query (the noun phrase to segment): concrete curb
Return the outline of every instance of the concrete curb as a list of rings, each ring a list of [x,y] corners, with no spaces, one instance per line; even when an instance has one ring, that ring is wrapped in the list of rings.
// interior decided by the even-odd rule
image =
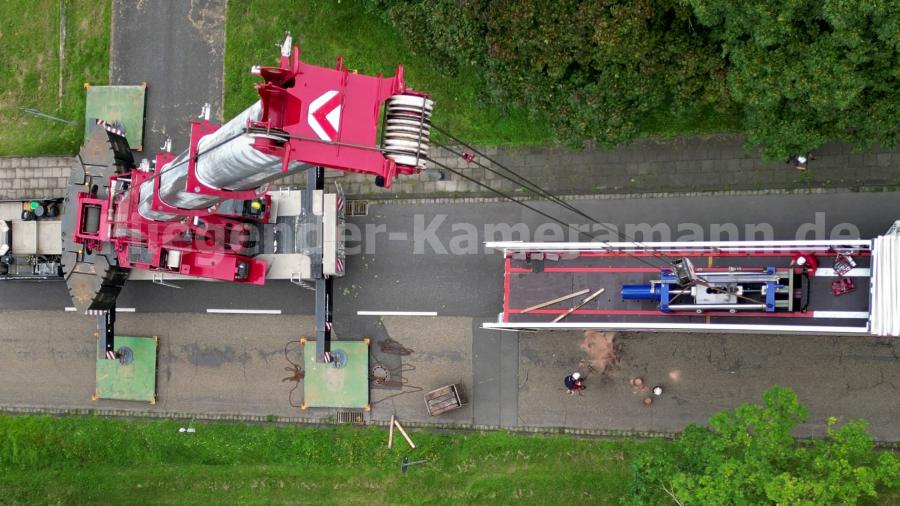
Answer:
[[[0,405],[0,415],[94,416],[108,418],[185,420],[198,420],[208,422],[235,422],[259,424],[300,425],[331,427],[356,424],[337,424],[327,419],[306,417],[291,417],[266,415],[191,413],[168,411],[149,411],[118,409],[60,408],[56,407]],[[631,439],[675,439],[680,433],[669,432],[613,429],[583,429],[563,427],[504,427],[492,425],[456,424],[403,421],[405,427],[437,431],[464,432],[486,432],[505,431],[513,434],[528,435],[569,435],[580,438]],[[875,447],[883,449],[900,449],[900,441],[888,441],[874,440]],[[388,427],[389,420],[371,420],[356,426],[367,426]],[[801,443],[814,441],[821,438],[798,438]]]

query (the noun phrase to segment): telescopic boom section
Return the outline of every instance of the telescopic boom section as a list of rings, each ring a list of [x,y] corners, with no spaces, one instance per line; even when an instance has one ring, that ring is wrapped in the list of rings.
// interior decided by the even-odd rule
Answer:
[[[278,67],[254,67],[253,71],[266,81],[256,86],[261,99],[219,129],[207,121],[192,123],[191,148],[173,160],[163,160],[158,184],[141,186],[140,215],[146,219],[156,221],[177,221],[184,215],[178,211],[206,209],[226,198],[235,198],[230,192],[254,191],[267,183],[313,166],[373,175],[380,186],[389,187],[398,174],[412,174],[421,171],[428,155],[432,101],[425,95],[410,91],[404,83],[402,65],[393,78],[365,76],[348,70],[339,58],[335,70],[301,63],[299,48],[291,45],[291,37],[286,37]],[[384,120],[384,147],[376,145],[378,126]]]

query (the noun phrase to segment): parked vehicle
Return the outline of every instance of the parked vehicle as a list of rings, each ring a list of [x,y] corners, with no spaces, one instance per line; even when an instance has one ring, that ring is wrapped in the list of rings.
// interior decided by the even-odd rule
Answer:
[[[23,201],[0,201],[0,280],[43,281],[62,280],[61,255],[61,240],[60,199],[38,199]]]

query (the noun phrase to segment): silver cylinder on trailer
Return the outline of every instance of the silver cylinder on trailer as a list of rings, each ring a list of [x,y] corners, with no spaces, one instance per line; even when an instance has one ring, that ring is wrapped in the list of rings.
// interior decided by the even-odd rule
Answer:
[[[196,176],[203,184],[216,189],[238,191],[254,189],[272,181],[310,167],[309,165],[296,162],[290,164],[287,172],[282,172],[282,162],[281,158],[264,153],[253,147],[255,134],[242,132],[246,127],[249,120],[258,121],[262,113],[261,102],[257,102],[216,131],[200,139],[197,146]],[[169,163],[157,169],[160,180],[159,195],[161,200],[168,205],[181,209],[189,210],[206,209],[220,202],[224,198],[190,192],[186,189],[189,152],[185,151]],[[145,218],[156,221],[176,221],[182,219],[181,215],[151,210],[154,185],[149,181],[141,186],[139,212]]]
[[[766,310],[766,304],[674,304],[670,304],[667,309],[674,311],[710,310],[734,310],[738,311],[749,310]]]

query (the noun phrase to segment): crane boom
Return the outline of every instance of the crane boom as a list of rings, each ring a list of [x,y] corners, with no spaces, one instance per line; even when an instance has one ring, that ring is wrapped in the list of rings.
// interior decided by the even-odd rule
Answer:
[[[250,69],[264,81],[256,85],[260,99],[223,126],[210,123],[208,106],[199,120],[191,122],[189,147],[177,157],[167,150],[156,154],[154,160],[136,165],[127,141],[120,133],[96,127],[78,155],[67,188],[63,216],[63,269],[76,310],[97,313],[101,327],[114,320],[115,301],[132,268],[232,282],[264,284],[268,263],[255,255],[263,250],[261,228],[272,219],[272,199],[265,193],[270,183],[302,171],[308,171],[305,205],[322,198],[324,168],[371,175],[378,186],[389,187],[399,175],[419,173],[428,156],[432,102],[428,95],[411,90],[403,80],[403,68],[399,65],[394,77],[368,76],[346,69],[340,56],[334,69],[305,64],[289,33],[281,46],[279,66]],[[331,287],[330,274],[322,270],[322,242],[342,235],[340,230],[322,234],[322,226],[341,227],[340,223],[324,221],[320,213],[316,226],[302,228],[313,232],[311,238],[294,238],[316,242],[313,273],[309,279],[323,289]],[[317,295],[317,311],[327,316],[317,323],[319,337],[330,332],[330,294]],[[380,128],[382,143],[377,143]]]

